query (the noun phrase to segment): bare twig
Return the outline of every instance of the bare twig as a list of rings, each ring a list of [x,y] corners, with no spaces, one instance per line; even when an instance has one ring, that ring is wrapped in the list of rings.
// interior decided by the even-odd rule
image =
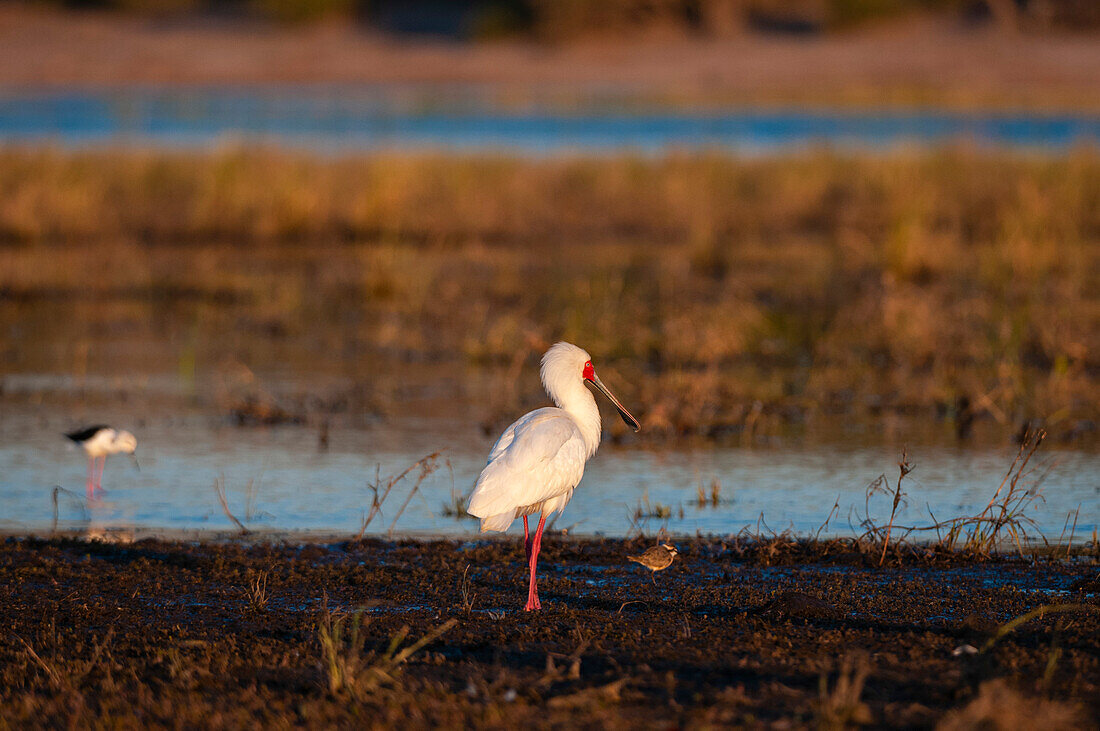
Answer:
[[[994,493],[986,507],[978,517],[982,517],[992,511],[1001,492],[1005,486],[1006,482],[1010,483],[1010,493],[1014,490],[1019,479],[1028,462],[1046,436],[1046,432],[1041,429],[1026,435],[1017,454],[997,489]]]
[[[935,531],[940,546],[953,551],[961,539],[964,550],[980,555],[987,555],[1005,542],[1010,540],[1022,555],[1024,542],[1032,530],[1042,536],[1037,525],[1027,512],[1035,503],[1044,501],[1039,488],[1052,467],[1048,464],[1028,466],[1046,434],[1040,430],[1028,434],[1008,470],[985,508],[976,515],[939,521],[929,509],[932,521],[929,525],[901,526],[895,524],[895,513],[905,494],[901,487],[901,480],[912,470],[903,452],[898,484],[892,490],[885,475],[881,475],[868,485],[865,503],[866,516],[860,524],[867,530],[856,540],[884,541],[879,566],[883,563],[894,530],[905,531],[900,537],[893,536],[895,545],[905,541],[911,533]],[[869,505],[871,497],[879,492],[892,493],[894,499],[890,522],[885,526],[878,526],[871,517]]]
[[[469,494],[461,494],[456,490],[453,467],[449,458],[445,458],[444,463],[448,470],[451,479],[450,502],[443,505],[441,512],[443,516],[450,517],[457,519],[475,519],[465,510],[470,496]]]
[[[77,691],[79,685],[98,664],[101,656],[110,643],[113,635],[113,629],[109,629],[101,641],[96,642],[91,658],[71,661],[62,665],[51,664],[38,655],[31,645],[20,637],[15,636],[23,645],[27,654],[46,674],[52,684],[59,690],[66,690]]]
[[[20,637],[16,637],[23,645],[28,656],[45,671],[51,682],[60,690],[63,686],[63,679],[59,671],[43,660],[35,651],[32,646]]]
[[[420,466],[420,470],[415,483],[394,518],[388,530],[388,535],[392,536],[397,522],[414,495],[416,494],[424,480],[438,469],[438,459],[440,452],[436,452],[421,459],[415,464]]]
[[[1039,688],[1048,689],[1063,653],[1060,643],[1060,637],[1065,625],[1064,618],[1060,617],[1055,623],[1054,629],[1052,635],[1050,648],[1044,673],[1039,683]]]
[[[1061,614],[1077,612],[1087,612],[1100,613],[1100,607],[1082,604],[1055,604],[1053,605],[1043,605],[1016,617],[997,628],[997,629],[981,648],[980,652],[984,653],[991,649],[1001,638],[1014,631],[1020,626],[1034,619],[1043,617],[1048,614]]]
[[[816,533],[814,540],[817,541],[824,529],[828,527],[832,517],[839,511],[839,501],[840,497],[839,494],[829,514]]]
[[[1080,503],[1073,514],[1073,524],[1070,533],[1069,539],[1066,545],[1066,558],[1068,558],[1072,549],[1073,541],[1079,517],[1080,509]],[[1067,517],[1067,523],[1068,521],[1068,515]]]
[[[375,516],[381,513],[382,507],[389,494],[396,485],[405,479],[408,474],[418,467],[422,470],[421,476],[418,480],[416,487],[421,483],[426,476],[436,469],[436,461],[441,454],[442,450],[426,456],[408,466],[405,470],[398,474],[383,479],[379,475],[380,467],[376,469],[376,477],[374,482],[367,487],[373,492],[370,510],[364,519],[359,532],[354,540],[361,540]],[[425,463],[431,463],[431,470],[424,474]],[[408,499],[401,510],[408,504]],[[392,533],[393,526],[389,529]],[[408,498],[411,499],[412,492]]]
[[[913,468],[909,463],[907,457],[907,451],[903,448],[902,456],[898,464],[899,468],[899,474],[895,488],[892,508],[889,522],[887,526],[883,544],[883,548],[879,563],[879,567],[883,564],[885,559],[893,526],[897,508],[902,498],[902,480],[911,472]]]
[[[255,498],[259,489],[259,482],[249,479],[246,485],[245,491],[246,497],[245,520],[251,522],[254,517]]]
[[[76,506],[82,513],[82,518],[86,520],[88,517],[86,503],[82,495],[79,495],[56,484],[52,491],[53,516],[52,519],[51,532],[56,533],[59,521],[59,499],[61,495],[65,495],[69,497],[72,505]]]
[[[465,567],[460,585],[460,592],[462,600],[462,606],[465,612],[469,613],[473,610],[476,600],[476,595],[472,592],[471,585],[468,576],[469,564]]]
[[[228,505],[224,483],[224,478],[220,477],[215,479],[213,487],[225,515],[236,525],[243,535],[247,535],[252,532],[242,524],[232,513]]]
[[[542,677],[536,681],[535,686],[548,686],[564,678],[575,680],[580,678],[581,661],[583,654],[591,643],[591,637],[585,634],[578,628],[576,634],[578,644],[574,651],[568,655],[561,653],[551,652],[547,654],[546,663],[546,668]],[[569,670],[564,673],[557,665],[555,659],[568,663]]]

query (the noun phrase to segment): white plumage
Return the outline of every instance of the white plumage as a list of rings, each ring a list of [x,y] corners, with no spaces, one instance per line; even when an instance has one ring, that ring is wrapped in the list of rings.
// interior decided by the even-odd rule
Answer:
[[[638,423],[602,383],[596,375],[588,353],[575,345],[559,341],[542,358],[541,381],[556,406],[541,408],[526,414],[506,429],[491,449],[486,467],[481,472],[469,502],[468,512],[481,519],[481,531],[506,531],[515,518],[523,516],[526,537],[528,515],[541,513],[539,526],[534,539],[525,538],[531,573],[531,587],[527,609],[539,609],[534,577],[542,530],[546,516],[564,509],[583,475],[585,463],[598,449],[601,432],[600,414],[592,394],[584,385],[589,381],[610,398],[628,425],[637,430]]]
[[[480,476],[470,501],[469,512],[481,518],[481,531],[506,531],[515,518],[536,513],[550,514],[565,507],[582,477],[588,453],[583,434],[573,417],[564,409],[547,407],[530,412],[508,427],[491,450],[488,462]]]
[[[129,454],[137,467],[137,460],[134,454],[137,446],[137,441],[134,435],[128,431],[114,429],[106,425],[100,424],[64,434],[68,439],[81,446],[89,457],[88,478],[86,485],[87,496],[90,500],[94,498],[96,490],[102,491],[102,476],[107,456],[120,453]],[[97,478],[95,464],[97,459],[101,460]]]

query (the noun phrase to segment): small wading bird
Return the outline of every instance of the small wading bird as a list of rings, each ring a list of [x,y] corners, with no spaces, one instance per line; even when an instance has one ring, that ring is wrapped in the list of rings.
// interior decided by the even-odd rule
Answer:
[[[648,549],[640,555],[635,556],[627,555],[628,560],[635,562],[652,571],[651,580],[656,572],[667,568],[671,565],[678,554],[678,550],[670,544],[665,543],[655,546]]]
[[[67,438],[81,446],[87,454],[89,458],[86,492],[88,498],[92,499],[96,490],[103,491],[101,483],[106,457],[111,454],[125,453],[130,455],[136,467],[138,463],[135,454],[137,440],[131,432],[116,430],[105,425],[96,425],[90,427],[64,434]],[[98,457],[102,460],[97,479],[95,463]]]
[[[525,548],[530,575],[528,600],[524,610],[529,611],[541,609],[537,591],[536,570],[542,535],[547,515],[564,509],[581,479],[586,461],[598,450],[601,432],[601,418],[593,395],[584,385],[589,382],[610,399],[627,425],[638,432],[640,424],[596,376],[589,353],[574,345],[560,341],[551,347],[542,358],[540,375],[544,387],[557,407],[541,408],[528,413],[507,428],[491,449],[486,467],[482,470],[470,499],[467,512],[481,519],[481,531],[506,531],[514,519],[523,516]],[[533,537],[529,532],[527,515],[541,514]]]

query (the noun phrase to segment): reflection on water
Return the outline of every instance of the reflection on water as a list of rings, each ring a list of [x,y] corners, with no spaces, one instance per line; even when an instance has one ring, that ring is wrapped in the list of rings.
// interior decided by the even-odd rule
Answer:
[[[50,140],[69,145],[132,143],[166,145],[208,145],[228,137],[273,141],[326,149],[416,148],[493,149],[540,153],[567,149],[594,152],[627,148],[641,150],[724,148],[748,152],[800,148],[815,144],[880,148],[906,143],[931,144],[960,139],[1006,147],[1063,148],[1083,141],[1100,139],[1100,120],[1092,116],[988,113],[765,110],[746,109],[705,113],[636,108],[614,94],[595,95],[561,111],[555,104],[533,100],[518,106],[495,96],[490,89],[461,84],[441,87],[325,86],[251,88],[214,88],[186,87],[17,92],[0,96],[0,141]]]
[[[80,529],[124,539],[135,529],[234,531],[214,492],[215,479],[223,479],[230,511],[250,528],[355,533],[368,509],[376,467],[384,475],[396,473],[426,454],[446,446],[456,491],[467,492],[479,472],[490,443],[472,423],[434,421],[331,431],[327,450],[319,450],[317,429],[297,426],[240,430],[195,414],[149,420],[139,429],[141,472],[124,459],[108,459],[104,477],[105,499],[89,504],[83,498],[86,463],[82,452],[69,448],[59,434],[66,415],[48,410],[35,416],[8,413],[0,417],[0,530],[7,532],[49,531],[54,519],[53,488],[58,484],[57,515],[59,529]],[[664,526],[678,534],[732,534],[747,527],[756,531],[760,517],[774,531],[816,532],[837,500],[841,509],[825,534],[858,532],[868,483],[884,471],[893,483],[899,449],[891,445],[830,447],[816,444],[781,447],[648,451],[605,446],[591,462],[580,488],[555,527],[581,534],[627,535],[639,503],[670,507],[669,518],[641,521],[650,532]],[[908,498],[899,515],[899,523],[928,523],[929,510],[941,519],[979,512],[997,487],[1014,454],[1012,448],[957,448],[909,445],[914,472],[906,478]],[[1100,514],[1100,455],[1044,449],[1039,453],[1054,465],[1041,488],[1046,501],[1033,516],[1048,538],[1058,538],[1069,512],[1081,508],[1076,534],[1080,541],[1091,537]],[[452,500],[451,471],[444,467],[425,482],[396,524],[399,534],[476,535],[477,522],[445,515]],[[407,493],[408,483],[397,486],[368,533],[385,533]],[[871,502],[871,512],[881,519],[889,515],[889,498],[880,496]],[[720,485],[719,505],[710,504],[710,485],[716,479]],[[696,503],[700,485],[708,492],[705,507]]]

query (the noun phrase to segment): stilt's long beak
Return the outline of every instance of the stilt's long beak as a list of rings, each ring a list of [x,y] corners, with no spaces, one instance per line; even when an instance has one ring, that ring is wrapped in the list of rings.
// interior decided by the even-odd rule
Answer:
[[[621,403],[602,382],[594,373],[590,381],[606,396],[607,396],[617,409],[625,424],[636,432],[640,430],[640,423]]]
[[[135,453],[130,453],[129,457],[130,456],[136,469],[140,472],[140,467]]]

